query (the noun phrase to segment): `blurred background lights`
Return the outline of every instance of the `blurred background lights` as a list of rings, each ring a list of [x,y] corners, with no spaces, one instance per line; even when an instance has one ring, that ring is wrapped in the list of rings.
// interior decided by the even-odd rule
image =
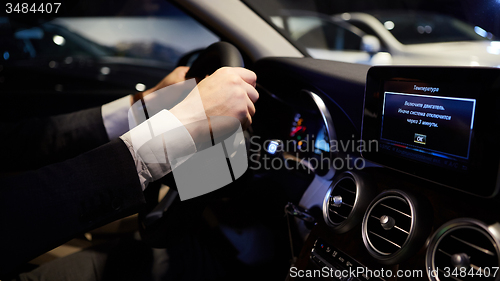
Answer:
[[[428,25],[424,26],[426,27],[422,26],[418,26],[417,29],[418,33],[423,34],[425,33],[430,34],[432,31],[432,27]]]
[[[349,13],[343,13],[341,16],[342,19],[347,21],[351,19],[351,14]]]
[[[492,47],[500,49],[500,41],[494,41],[490,43],[491,47]]]
[[[268,153],[273,154],[275,154],[277,150],[278,144],[277,142],[273,141],[272,140],[268,146]]]
[[[475,26],[474,29],[475,33],[479,35],[480,36],[490,39],[490,40],[493,39],[493,34],[490,32],[488,32],[482,28],[478,26]]]
[[[59,35],[54,35],[53,38],[53,42],[57,45],[61,46],[65,44],[65,40],[64,37],[63,37]]]
[[[494,41],[490,43],[490,46],[487,46],[487,52],[491,54],[498,55],[500,55],[500,42],[498,41]]]
[[[476,56],[471,56],[471,59],[470,66],[480,66],[480,63],[478,61],[478,57]]]
[[[5,51],[3,54],[3,56],[4,60],[8,60],[10,56],[9,52]]]
[[[488,34],[487,34],[486,30],[485,30],[482,28],[478,26],[475,26],[474,29],[475,32],[479,35],[483,37],[487,37]]]
[[[384,24],[384,25],[387,30],[391,30],[394,29],[395,25],[394,22],[390,21],[386,21]]]
[[[110,68],[108,67],[102,67],[100,70],[101,74],[106,75],[108,75],[110,72]]]
[[[147,88],[146,87],[145,85],[141,83],[137,83],[135,87],[136,90],[139,91],[143,91]]]

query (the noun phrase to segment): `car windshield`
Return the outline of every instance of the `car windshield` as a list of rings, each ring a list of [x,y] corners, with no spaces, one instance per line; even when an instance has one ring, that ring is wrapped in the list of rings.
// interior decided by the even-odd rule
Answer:
[[[464,0],[456,1],[429,1],[425,0],[407,1],[327,0],[305,1],[277,0],[242,0],[308,57],[366,64],[443,65],[493,66],[497,68],[500,64],[500,42],[496,42],[496,35],[500,33],[500,14],[496,12],[500,7],[499,1],[488,3]]]
[[[478,26],[474,27],[453,17],[445,15],[420,13],[381,13],[383,14],[374,13],[374,15],[391,33],[397,40],[403,44],[417,44],[462,41],[485,40],[492,39],[493,35]]]

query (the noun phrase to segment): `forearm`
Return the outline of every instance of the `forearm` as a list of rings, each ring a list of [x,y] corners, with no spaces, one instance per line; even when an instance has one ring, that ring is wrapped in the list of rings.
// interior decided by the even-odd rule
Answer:
[[[1,124],[0,150],[2,153],[2,160],[0,166],[1,171],[14,171],[31,169],[40,167],[48,164],[65,160],[97,147],[107,142],[108,138],[103,123],[101,113],[101,108],[92,108],[72,113],[45,118],[35,118],[22,121],[12,124]]]
[[[63,243],[79,234],[104,224],[138,211],[144,202],[144,198],[133,160],[125,144],[120,140],[116,140],[67,161],[55,164],[11,178],[0,180],[0,275],[33,258]]]

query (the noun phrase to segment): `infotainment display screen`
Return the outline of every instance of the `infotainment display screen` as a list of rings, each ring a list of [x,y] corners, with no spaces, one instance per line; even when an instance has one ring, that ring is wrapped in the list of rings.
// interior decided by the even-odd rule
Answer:
[[[493,196],[498,190],[497,183],[499,164],[499,119],[500,69],[472,68],[417,67],[372,67],[368,74],[366,87],[362,137],[365,143],[376,143],[376,149],[364,152],[363,157],[376,163],[438,183],[482,196]]]
[[[420,86],[415,82],[393,82],[387,81],[384,88],[388,91],[384,91],[380,140],[381,145],[380,149],[388,150],[405,157],[444,167],[467,169],[467,164],[469,157],[476,101],[475,99],[427,95],[428,90],[437,94],[442,87],[432,87]]]

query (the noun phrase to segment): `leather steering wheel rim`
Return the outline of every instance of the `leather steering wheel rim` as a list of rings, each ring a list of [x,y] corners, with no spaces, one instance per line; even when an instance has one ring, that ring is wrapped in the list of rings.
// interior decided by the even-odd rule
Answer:
[[[162,233],[171,228],[164,225],[185,224],[185,211],[190,210],[197,209],[208,200],[205,195],[200,198],[196,198],[189,200],[183,204],[180,204],[180,200],[176,190],[170,190],[162,200],[146,214],[141,216],[140,232],[143,239],[150,240],[146,242],[154,247],[161,248],[166,246],[162,240],[166,236]],[[244,67],[244,62],[241,54],[235,46],[229,43],[223,41],[214,43],[201,52],[196,60],[195,60],[186,74],[185,79],[196,78],[198,82],[218,69],[222,67]],[[165,177],[170,179],[166,180],[175,185],[172,175],[170,174]]]
[[[233,45],[227,42],[220,41],[212,44],[209,46],[199,54],[198,58],[194,61],[189,70],[186,74],[186,79],[192,78],[196,78],[200,79],[200,80],[213,73],[218,69],[225,66],[230,67],[244,67],[244,62],[241,54],[237,48]]]

